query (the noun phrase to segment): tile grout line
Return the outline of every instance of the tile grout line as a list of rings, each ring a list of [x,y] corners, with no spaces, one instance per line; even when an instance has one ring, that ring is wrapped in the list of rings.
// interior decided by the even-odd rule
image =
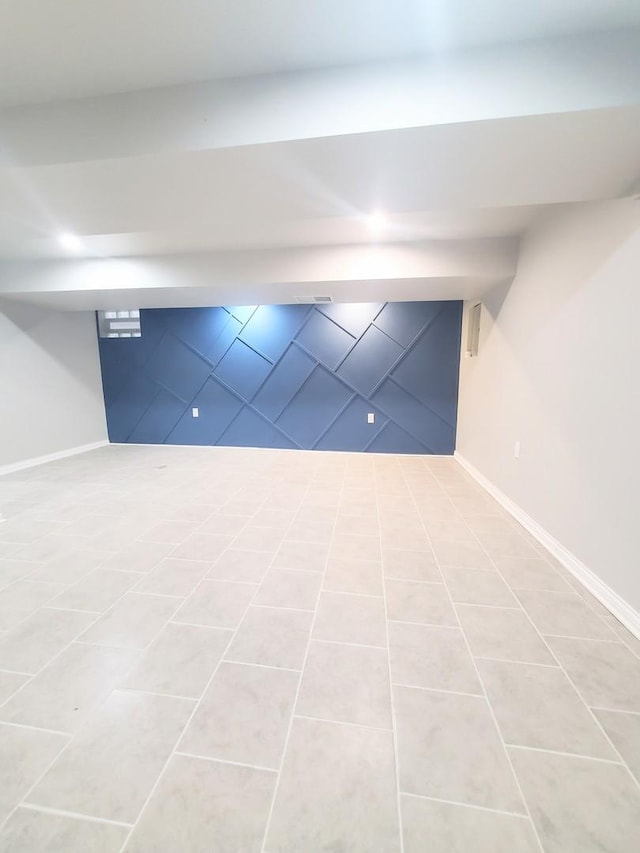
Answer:
[[[372,726],[368,724],[354,722],[327,717],[321,717],[308,714],[294,713],[294,718],[299,719],[303,719],[340,726],[344,726],[382,733],[391,734],[392,730],[391,726],[387,728],[380,726]]]
[[[122,828],[130,829],[132,824],[105,818],[101,818],[76,812],[62,810],[30,803],[23,802],[16,809],[22,808],[34,811],[80,820],[103,824],[118,826]]]
[[[501,732],[494,710],[488,698],[486,689],[463,627],[459,619],[458,614],[451,596],[448,585],[445,580],[445,588],[452,608],[477,677],[484,694],[483,698],[493,721],[496,733],[502,746],[504,755],[511,771],[513,781],[518,792],[541,852],[544,853],[544,848],[537,827],[534,822],[526,799]],[[434,554],[437,565],[440,569],[440,563],[434,549]],[[410,488],[411,498],[417,506],[413,492]],[[423,524],[427,540],[431,543],[426,528]]]
[[[309,631],[308,639],[297,687],[292,705],[292,710],[283,745],[280,763],[277,773],[277,777],[264,830],[260,853],[266,853],[266,846],[281,780],[286,756],[290,740],[305,671],[313,637],[313,633],[320,603],[321,594],[319,593]],[[327,551],[320,589],[323,588],[331,552],[336,533],[337,519],[337,514],[334,522],[332,536]],[[344,491],[344,471],[340,493],[340,501]],[[306,494],[307,495],[312,483],[309,484]]]
[[[522,610],[525,616],[551,656],[553,658],[587,711],[589,716],[610,746],[614,755],[618,756],[619,762],[625,769],[636,787],[640,789],[640,779],[637,778],[624,758],[576,686],[571,676],[546,641],[545,637],[535,624],[524,606]],[[503,580],[504,578],[497,564],[481,540],[477,537],[479,545],[493,564]],[[575,638],[582,642],[608,642],[599,640],[589,640],[585,638]],[[605,624],[604,620],[598,614],[594,614]],[[586,755],[582,758],[591,758]],[[565,637],[561,639],[571,639]]]
[[[489,813],[514,817],[526,822],[530,820],[526,814],[498,809],[494,809],[484,806],[468,803],[429,796],[406,791],[402,791],[402,796],[406,796],[425,801],[443,803],[454,806],[466,808]]]
[[[597,756],[585,755],[581,753],[573,753],[561,750],[556,750],[520,744],[504,743],[510,749],[515,749],[523,751],[536,752],[547,754],[558,755],[574,759],[588,761],[594,761],[605,764],[625,767],[624,762],[620,760],[602,758]]]
[[[372,649],[379,650],[384,650],[386,646],[379,646],[349,642],[340,640],[331,640],[320,637],[314,637],[313,640],[320,643],[335,645],[347,646],[351,647]]]
[[[202,755],[186,751],[175,750],[173,754],[177,756],[192,758],[210,762],[246,768],[259,771],[272,773],[277,775],[277,769],[270,767],[235,761],[220,758],[216,756],[210,756]]]
[[[380,534],[380,542],[381,564],[380,568],[383,596],[383,603],[385,619],[385,634],[387,646],[387,667],[389,683],[389,691],[394,762],[394,767],[396,786],[396,806],[400,853],[404,853],[404,837],[401,796],[400,769],[400,758],[394,694],[392,677],[391,660],[391,650],[389,634],[389,615],[386,591],[386,579],[384,573],[384,564],[382,544],[382,538]],[[378,476],[374,467],[374,486],[376,502],[376,512],[380,531],[380,506],[378,486]]]
[[[466,691],[458,691],[441,688],[427,687],[419,685],[406,684],[392,681],[392,686],[410,690],[414,690],[460,696],[465,696],[473,698],[486,698],[483,693],[473,693]]]

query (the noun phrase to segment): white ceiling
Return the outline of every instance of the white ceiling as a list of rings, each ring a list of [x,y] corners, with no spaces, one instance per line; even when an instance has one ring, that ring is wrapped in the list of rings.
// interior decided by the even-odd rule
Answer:
[[[35,103],[180,84],[196,81],[308,69],[429,54],[440,51],[640,25],[639,0],[537,0],[527,3],[510,0],[0,0],[0,104]]]
[[[640,2],[636,0],[542,0],[524,5],[511,0],[133,0],[0,0],[0,294],[68,309],[292,301],[302,287],[344,300],[474,298],[515,274],[517,238],[538,218],[557,206],[628,196],[640,177]],[[61,230],[80,236],[83,249],[72,259],[57,241]],[[388,226],[373,234],[365,215],[378,208],[387,213]]]

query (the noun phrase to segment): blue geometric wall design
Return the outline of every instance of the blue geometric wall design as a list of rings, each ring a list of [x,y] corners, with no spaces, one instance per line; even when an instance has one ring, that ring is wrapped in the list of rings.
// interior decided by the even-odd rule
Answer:
[[[99,339],[102,374],[109,435],[112,442],[242,446],[381,452],[451,454],[455,446],[462,305],[461,301],[404,303],[255,306],[141,310],[142,338]],[[367,424],[367,413],[375,413],[375,424]],[[192,418],[192,407],[199,408],[199,418]]]

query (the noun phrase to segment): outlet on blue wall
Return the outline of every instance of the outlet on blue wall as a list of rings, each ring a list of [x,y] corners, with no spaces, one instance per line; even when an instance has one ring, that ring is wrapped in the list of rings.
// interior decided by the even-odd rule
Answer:
[[[112,442],[243,446],[380,452],[452,454],[455,444],[462,305],[460,301],[371,304],[286,305],[142,310],[142,338],[100,339],[100,354],[109,435]],[[192,417],[193,407],[199,408],[199,418]],[[374,424],[368,423],[368,413],[375,415]]]

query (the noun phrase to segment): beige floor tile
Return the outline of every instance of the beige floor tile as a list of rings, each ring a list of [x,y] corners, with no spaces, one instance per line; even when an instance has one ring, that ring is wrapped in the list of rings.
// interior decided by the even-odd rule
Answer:
[[[19,580],[0,590],[0,631],[9,630],[46,603],[52,600],[63,588],[61,584],[45,583]]]
[[[221,504],[215,503],[210,503],[192,502],[168,508],[167,514],[167,518],[182,521],[194,522],[198,524],[202,523],[214,514],[221,508]]]
[[[519,602],[497,572],[472,569],[445,567],[441,570],[452,599],[456,603],[461,603],[513,607],[519,608]]]
[[[424,799],[408,795],[401,795],[401,804],[404,847],[404,853],[425,853],[427,840],[429,853],[518,853],[539,853],[539,847],[531,821],[527,818],[486,811],[481,809]]]
[[[538,554],[537,549],[523,536],[515,530],[507,532],[484,531],[478,530],[476,532],[481,543],[491,557],[512,557],[535,558]]]
[[[216,514],[211,516],[198,527],[197,533],[214,534],[232,536],[238,535],[250,522],[255,524],[255,517],[238,515]]]
[[[425,583],[401,580],[385,579],[387,617],[391,620],[452,627],[457,626],[458,622],[445,585],[440,583]]]
[[[327,561],[328,545],[324,543],[315,543],[291,541],[284,541],[278,550],[271,566],[279,568],[300,569],[323,572]]]
[[[227,660],[300,670],[304,661],[313,618],[313,614],[309,612],[263,607],[250,607],[237,631],[229,649],[225,656]]]
[[[636,657],[640,658],[640,639],[630,632],[616,617],[610,615],[607,617],[603,617],[605,622],[614,632],[623,643],[634,653]]]
[[[252,584],[230,582],[206,579],[202,582],[177,612],[174,617],[174,621],[214,627],[234,629],[240,624],[246,610],[258,587]]]
[[[298,570],[277,569],[269,569],[257,591],[253,604],[300,609],[314,611],[322,582],[321,573]]]
[[[200,698],[233,635],[231,630],[169,623],[120,683],[120,687],[180,697]]]
[[[381,534],[377,518],[377,514],[374,509],[373,515],[355,516],[339,514],[335,524],[335,532],[339,535],[361,535],[377,537]]]
[[[14,555],[19,559],[40,562],[38,561],[47,562],[54,559],[59,556],[66,554],[79,547],[83,547],[85,539],[80,538],[72,539],[54,534],[50,534],[42,537],[18,550]]]
[[[98,569],[94,569],[75,584],[67,588],[50,602],[51,607],[65,609],[86,611],[96,613],[103,613],[109,609],[129,590],[138,583],[144,575],[140,573]]]
[[[103,563],[107,556],[105,552],[93,549],[82,548],[70,552],[43,564],[29,575],[30,580],[71,584],[76,582]]]
[[[589,639],[612,640],[617,639],[615,634],[598,615],[594,613],[578,595],[572,592],[556,592],[536,590],[518,590],[517,595],[522,605],[539,631],[544,634],[576,637]]]
[[[383,596],[382,571],[382,566],[379,562],[354,558],[341,558],[337,557],[328,559],[326,572],[324,578],[324,588],[330,590],[338,592],[346,592],[369,595]]]
[[[32,576],[47,567],[47,563],[31,562],[19,560],[0,559],[0,590],[4,589],[14,582],[23,579],[38,580],[40,579]]]
[[[47,768],[61,750],[66,746],[69,739],[62,735],[21,727],[0,724],[0,824],[5,819]]]
[[[595,710],[594,713],[614,745],[637,779],[640,783],[640,714],[635,714],[613,711]]]
[[[323,719],[382,728],[391,728],[391,707],[388,654],[385,649],[359,647],[313,640],[309,649],[296,710],[297,714]]]
[[[262,527],[268,527],[279,530],[284,534],[294,520],[296,516],[294,512],[281,510],[261,509],[252,517],[252,525]]]
[[[520,610],[468,605],[455,605],[462,626],[474,656],[516,661],[554,665],[555,661],[545,644],[529,621],[525,613]]]
[[[211,567],[211,562],[187,560],[175,558],[164,558],[154,569],[142,576],[134,588],[138,592],[183,597],[189,596],[199,582],[205,575]]]
[[[464,520],[453,517],[451,512],[449,516],[441,519],[433,519],[425,521],[425,525],[428,537],[433,542],[444,540],[453,541],[465,541],[476,542],[476,537],[474,532]]]
[[[331,520],[324,521],[313,519],[296,519],[292,524],[285,537],[285,540],[294,540],[303,542],[322,543],[329,543],[333,537],[335,523]]]
[[[606,621],[611,615],[610,610],[574,577],[570,575],[566,569],[567,581],[572,588],[582,599],[589,607],[594,612]]]
[[[37,611],[15,628],[7,632],[0,639],[0,669],[13,670],[24,673],[36,673],[49,662],[67,645],[88,627],[95,619],[96,615],[76,612],[52,609],[44,607]]]
[[[0,710],[0,719],[24,725],[66,732],[75,732],[103,700],[137,658],[137,653],[129,649],[111,648],[74,643],[10,699]]]
[[[296,718],[293,725],[265,846],[266,853],[291,853],[297,851],[316,853],[332,850],[353,853],[371,853],[378,850],[387,853],[399,853],[400,843],[396,797],[392,734],[386,732],[335,723]]]
[[[332,541],[330,555],[332,558],[341,557],[345,558],[354,557],[361,559],[368,559],[380,562],[381,556],[380,541],[378,537],[366,536],[361,536],[353,534],[336,534]]]
[[[139,537],[141,541],[164,543],[177,545],[182,542],[196,530],[197,524],[193,522],[174,520],[166,520],[152,526]]]
[[[464,541],[449,541],[443,540],[432,543],[437,559],[441,565],[462,568],[470,568],[490,570],[496,568],[480,544]]]
[[[377,597],[323,591],[320,596],[313,633],[315,639],[339,642],[385,647],[387,643],[384,604],[384,599]]]
[[[401,685],[482,694],[482,689],[479,682],[473,662],[461,631],[456,628],[442,628],[413,624],[389,622],[389,647],[392,682]]]
[[[492,706],[505,743],[614,760],[615,755],[594,719],[565,675],[559,668],[484,660],[478,660],[478,665],[489,702]]]
[[[107,646],[143,649],[150,643],[182,603],[182,599],[162,596],[149,595],[130,592],[126,594],[108,611],[95,622],[79,639],[84,642]]]
[[[547,640],[553,652],[588,705],[618,710],[640,711],[640,661],[624,644],[551,637]]]
[[[176,558],[207,561],[211,562],[218,558],[223,551],[234,541],[233,537],[229,535],[224,535],[193,533],[173,549],[170,555]]]
[[[192,853],[211,853],[215,851],[241,851],[245,853],[260,853],[276,778],[273,772],[183,756],[174,756],[162,778],[125,849],[126,853],[175,853],[181,851]]]
[[[234,538],[232,544],[233,548],[243,550],[250,550],[266,552],[272,555],[279,547],[283,539],[283,534],[281,530],[265,527],[247,526]]]
[[[146,572],[151,570],[158,562],[172,553],[176,546],[169,543],[160,543],[142,542],[137,540],[127,544],[115,553],[109,554],[100,566],[101,569],[110,569],[133,572]],[[118,545],[123,544],[116,539]]]
[[[290,671],[235,663],[223,662],[210,684],[178,746],[180,752],[272,769],[279,769],[299,680],[299,673]]]
[[[11,817],[0,834],[0,853],[80,853],[119,853],[129,831],[126,827],[96,821],[80,819],[38,811],[30,808],[19,808]]]
[[[401,687],[393,687],[398,746],[398,759],[401,791],[455,802],[520,813],[524,813],[524,807],[486,700],[479,697]]]
[[[624,766],[555,754],[512,748],[509,753],[546,853],[585,853],[592,850],[601,853],[635,853],[640,847],[640,790]]]
[[[0,671],[0,706],[4,702],[29,680],[30,676],[24,674],[13,672]]]
[[[298,522],[321,522],[327,524],[335,525],[338,514],[337,508],[333,507],[320,507],[312,505],[303,505],[297,512],[293,513],[293,521]]]
[[[494,561],[498,569],[509,586],[514,589],[546,590],[564,592],[570,592],[571,588],[561,576],[544,560],[540,558],[530,558],[496,557]]]
[[[451,498],[453,504],[463,517],[471,517],[481,515],[495,515],[504,516],[505,513],[497,502],[478,489],[474,487],[458,495],[452,495]]]
[[[7,559],[12,557],[23,548],[21,545],[16,543],[4,542],[0,540],[0,559]]]
[[[432,549],[423,526],[415,527],[409,527],[402,525],[397,526],[393,525],[383,525],[381,528],[381,543],[383,549],[393,549],[421,551],[432,553]]]
[[[26,802],[45,807],[100,818],[131,823],[136,820],[149,794],[183,730],[195,704],[192,700],[115,691],[89,723],[74,739],[28,796]]]
[[[383,566],[384,576],[390,578],[431,582],[442,582],[442,576],[432,551],[414,551],[383,548]]]
[[[266,573],[273,558],[272,554],[264,552],[236,550],[230,547],[219,557],[208,572],[207,577],[219,580],[254,583],[259,583]]]

